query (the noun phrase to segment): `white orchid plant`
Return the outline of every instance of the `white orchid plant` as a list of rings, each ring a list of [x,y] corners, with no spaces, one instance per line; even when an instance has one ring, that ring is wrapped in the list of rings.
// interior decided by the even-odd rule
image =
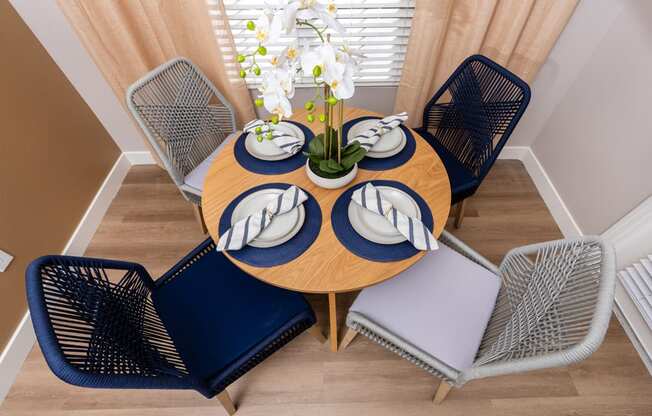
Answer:
[[[352,97],[355,90],[353,78],[362,57],[346,44],[336,46],[330,42],[330,32],[344,33],[345,29],[336,19],[337,8],[331,0],[326,5],[317,0],[277,0],[275,4],[268,3],[268,6],[257,20],[246,22],[247,29],[254,32],[258,44],[252,52],[238,55],[237,60],[241,64],[240,77],[245,78],[250,74],[262,77],[259,89],[260,94],[255,101],[256,106],[263,107],[272,114],[269,123],[276,124],[281,120],[292,116],[292,107],[290,101],[295,91],[295,80],[302,75],[311,78],[315,86],[315,95],[303,105],[307,113],[307,121],[312,123],[316,120],[324,124],[324,133],[317,135],[309,144],[309,151],[305,154],[309,157],[312,170],[324,177],[337,177],[348,173],[367,153],[355,142],[343,147],[341,137],[344,101]],[[256,57],[267,55],[267,46],[279,40],[283,30],[288,35],[296,35],[298,26],[313,29],[320,43],[313,47],[308,43],[300,48],[298,37],[277,56],[271,56],[272,69],[263,74]],[[269,125],[256,130],[258,141],[273,138]],[[339,112],[339,129],[333,128],[334,114],[336,107]],[[319,101],[323,102],[323,112],[318,111]]]

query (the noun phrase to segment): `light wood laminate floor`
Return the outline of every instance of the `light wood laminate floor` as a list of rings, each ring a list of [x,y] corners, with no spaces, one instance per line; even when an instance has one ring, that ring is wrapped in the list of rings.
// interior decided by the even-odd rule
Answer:
[[[585,362],[569,367],[473,381],[460,390],[453,390],[441,406],[435,408],[430,402],[439,380],[359,335],[345,351],[330,353],[327,344],[319,344],[308,334],[303,334],[230,387],[230,393],[239,408],[238,415],[378,415],[502,415],[652,415],[652,380],[619,324],[614,317],[603,347]],[[158,276],[203,239],[190,207],[182,198],[165,172],[154,166],[137,166],[131,170],[87,251],[87,255],[142,262],[153,276]],[[207,400],[193,391],[95,390],[66,385],[50,373],[39,349],[34,347],[0,410],[0,415],[92,416],[117,415],[160,416],[182,415],[193,416],[226,414],[217,400]],[[476,196],[469,201],[463,227],[454,233],[493,261],[498,262],[507,250],[518,245],[558,238],[560,233],[520,161],[499,160]],[[308,296],[321,322],[325,322],[327,304],[325,296]],[[344,327],[344,313],[354,297],[338,296],[339,324]]]

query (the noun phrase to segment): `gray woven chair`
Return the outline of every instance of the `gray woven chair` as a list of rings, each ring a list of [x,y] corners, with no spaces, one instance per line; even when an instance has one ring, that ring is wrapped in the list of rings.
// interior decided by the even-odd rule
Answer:
[[[397,277],[362,291],[350,309],[347,318],[348,331],[342,342],[342,350],[360,333],[442,379],[433,401],[437,404],[443,400],[452,387],[462,387],[468,380],[572,364],[589,357],[601,344],[609,323],[614,296],[615,270],[613,249],[596,237],[561,240],[526,246],[511,250],[497,267],[450,234],[445,231],[440,238],[440,250],[428,254],[414,266]]]
[[[176,58],[158,67],[131,85],[127,92],[127,103],[131,112],[144,132],[151,145],[185,198],[193,203],[204,232],[206,232],[201,213],[201,200],[204,178],[212,160],[224,144],[233,138],[236,128],[234,112],[232,107],[199,69],[186,58]]]

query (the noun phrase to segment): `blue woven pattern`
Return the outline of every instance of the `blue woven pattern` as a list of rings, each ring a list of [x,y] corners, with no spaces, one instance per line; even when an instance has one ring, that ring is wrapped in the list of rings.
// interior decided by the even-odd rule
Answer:
[[[374,180],[360,183],[353,186],[342,193],[336,201],[331,212],[331,224],[338,241],[351,252],[358,256],[372,261],[387,262],[404,260],[418,254],[419,250],[407,241],[401,243],[388,245],[376,243],[366,239],[357,233],[351,224],[348,214],[348,207],[351,202],[351,197],[354,191],[364,186],[369,182],[376,186],[387,186],[399,189],[410,195],[418,205],[421,212],[421,220],[431,233],[434,229],[434,220],[430,208],[420,195],[404,184],[396,181],[386,180]]]
[[[358,163],[358,167],[362,169],[378,171],[393,169],[402,165],[411,159],[415,152],[416,148],[416,143],[412,134],[408,128],[402,125],[400,127],[403,131],[406,137],[406,145],[399,153],[393,156],[385,158],[375,158],[365,157]],[[376,119],[380,120],[380,117],[370,116],[364,116],[350,120],[343,125],[343,136],[344,140],[343,145],[346,145],[349,131],[358,122],[370,119]]]
[[[466,178],[462,181],[451,177],[451,184],[465,188],[458,191],[465,192],[465,196],[474,192],[488,172],[520,119],[530,100],[530,90],[527,84],[511,72],[482,55],[475,55],[466,59],[436,93],[425,107],[422,127],[416,130],[430,141],[436,151],[441,154],[450,176],[461,174]],[[453,186],[453,200],[459,199],[456,195],[456,186]]]
[[[143,267],[135,263],[67,256],[44,256],[31,263],[26,272],[27,297],[36,335],[48,365],[57,376],[69,383],[86,387],[123,388],[194,389],[207,397],[212,397],[292,339],[315,323],[314,313],[300,295],[264,284],[231,265],[226,276],[224,269],[230,264],[222,254],[215,251],[213,240],[207,239],[155,283]],[[172,282],[191,299],[204,302],[216,315],[229,313],[228,320],[237,322],[238,316],[245,312],[229,304],[225,309],[215,308],[217,292],[199,293],[194,285],[201,279],[208,281],[219,276],[221,282],[235,282],[229,288],[240,292],[239,298],[249,298],[264,292],[270,310],[288,310],[287,318],[266,326],[258,337],[250,327],[248,336],[251,341],[226,367],[191,369],[179,349],[180,345],[188,346],[188,340],[174,338],[168,324],[152,300]],[[209,264],[225,264],[220,268],[208,270],[196,267],[210,256]],[[176,305],[176,318],[183,319],[183,305]],[[214,350],[215,346],[205,345],[204,350]],[[206,333],[193,339],[206,339]],[[179,285],[184,280],[190,284]]]
[[[289,158],[277,161],[267,161],[256,158],[249,153],[245,146],[245,141],[247,134],[243,133],[237,140],[234,147],[234,154],[235,158],[241,166],[251,172],[268,175],[272,175],[288,173],[302,167],[306,164],[307,157],[302,153],[308,151],[309,142],[314,138],[314,133],[306,126],[298,122],[287,120],[283,121],[296,125],[303,133],[305,138],[305,142],[302,150]]]

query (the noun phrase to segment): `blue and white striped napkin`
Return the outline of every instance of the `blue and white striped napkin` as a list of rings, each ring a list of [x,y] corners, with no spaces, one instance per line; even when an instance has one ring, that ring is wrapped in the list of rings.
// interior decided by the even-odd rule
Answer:
[[[274,216],[284,214],[290,211],[301,204],[308,199],[307,194],[297,187],[293,185],[282,193],[273,201],[268,204],[264,209],[238,221],[226,232],[220,238],[217,244],[216,250],[221,251],[238,250],[245,246],[254,239],[271,223]]]
[[[271,129],[273,137],[272,137],[271,141],[281,149],[286,152],[293,155],[299,152],[302,148],[304,144],[304,140],[277,129]],[[255,130],[257,127],[261,127],[263,135],[270,131],[269,124],[262,120],[257,119],[251,121],[244,126],[243,131],[246,133],[251,133],[256,134]]]
[[[429,230],[419,219],[408,216],[398,210],[388,201],[382,198],[380,191],[368,182],[365,186],[353,192],[351,199],[362,207],[382,216],[383,216],[417,249],[422,250],[433,251],[438,249],[438,244],[436,240]]]
[[[398,114],[385,117],[377,122],[375,126],[355,136],[353,140],[358,141],[363,148],[368,151],[380,140],[381,136],[404,123],[408,118],[406,111]]]

